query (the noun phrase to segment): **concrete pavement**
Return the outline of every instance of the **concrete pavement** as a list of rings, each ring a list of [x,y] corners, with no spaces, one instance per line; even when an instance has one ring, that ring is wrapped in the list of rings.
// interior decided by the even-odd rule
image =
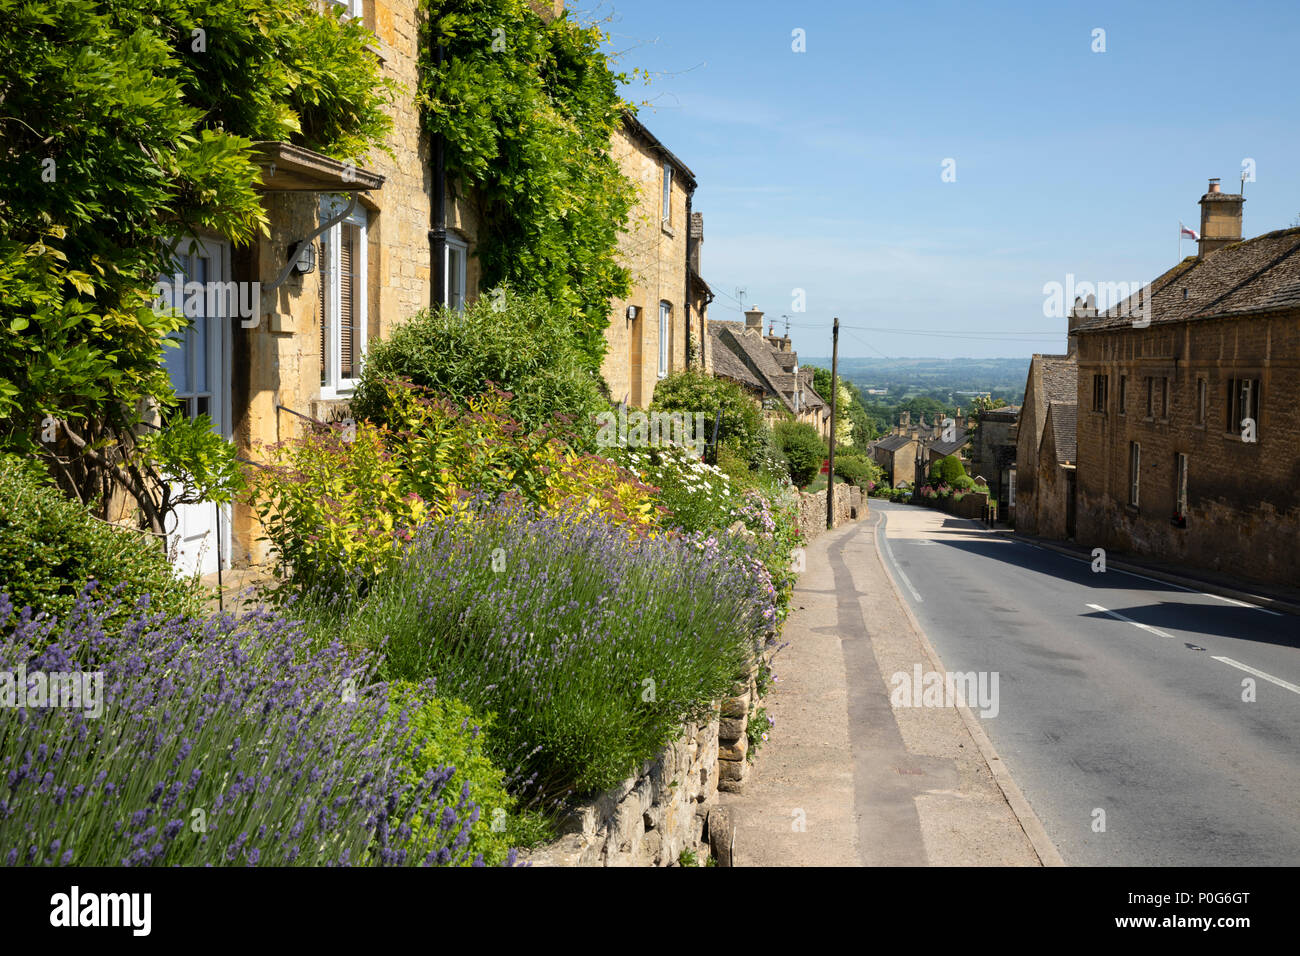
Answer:
[[[776,659],[777,684],[764,703],[777,722],[743,794],[723,796],[736,824],[735,861],[737,865],[1033,865],[1059,860],[1029,807],[1004,772],[972,713],[955,706],[892,706],[893,675],[942,669],[886,572],[876,543],[875,516],[822,536],[808,547],[807,562],[784,633],[787,645]],[[1025,830],[1035,834],[1038,852]]]

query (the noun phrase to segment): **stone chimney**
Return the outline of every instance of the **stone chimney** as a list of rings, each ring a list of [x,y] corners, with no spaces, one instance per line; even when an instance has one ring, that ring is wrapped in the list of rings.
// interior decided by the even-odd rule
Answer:
[[[1200,198],[1201,214],[1200,237],[1198,244],[1198,258],[1204,257],[1208,253],[1242,239],[1242,220],[1244,197],[1240,194],[1225,194],[1220,191],[1220,182],[1218,178],[1209,179],[1208,191]]]
[[[750,310],[745,311],[746,323],[747,330],[753,330],[762,335],[762,321],[764,313],[752,305]]]
[[[700,250],[703,240],[703,217],[701,212],[692,212],[689,229],[689,234],[691,242],[690,269],[699,275],[700,269]]]
[[[1077,296],[1068,317],[1067,340],[1067,354],[1072,355],[1077,354],[1077,336],[1074,331],[1081,324],[1097,316],[1097,312],[1095,295],[1089,294],[1086,299]]]

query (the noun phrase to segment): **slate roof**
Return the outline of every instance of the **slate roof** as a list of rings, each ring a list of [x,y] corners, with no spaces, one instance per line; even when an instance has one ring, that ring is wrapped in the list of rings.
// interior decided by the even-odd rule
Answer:
[[[1152,326],[1194,320],[1240,316],[1300,308],[1300,228],[1290,228],[1225,246],[1200,258],[1189,257],[1150,283],[1150,318]],[[1131,297],[1079,325],[1075,331],[1083,334],[1133,326],[1135,297]]]
[[[1048,419],[1052,428],[1052,433],[1057,463],[1077,463],[1077,403],[1051,401],[1048,408]]]

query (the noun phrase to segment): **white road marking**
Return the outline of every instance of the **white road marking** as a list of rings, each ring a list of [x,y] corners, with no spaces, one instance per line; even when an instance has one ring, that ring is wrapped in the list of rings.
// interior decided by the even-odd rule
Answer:
[[[882,549],[888,556],[890,563],[913,596],[916,602],[923,603],[924,599],[910,581],[894,557],[885,530],[888,515],[882,511],[878,531],[881,536]]]
[[[1229,658],[1216,655],[1213,659],[1253,675],[1289,690],[1300,695],[1300,686],[1280,679],[1269,674]]]
[[[1169,638],[1173,639],[1173,635],[1148,625],[1139,622],[1125,616],[1117,612],[1109,610],[1099,605],[1093,604],[1087,604],[1088,607],[1106,614],[1119,620],[1126,622],[1160,637]]]

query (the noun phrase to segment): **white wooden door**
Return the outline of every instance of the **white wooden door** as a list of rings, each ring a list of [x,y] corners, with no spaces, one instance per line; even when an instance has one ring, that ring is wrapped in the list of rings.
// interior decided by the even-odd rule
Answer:
[[[230,278],[230,253],[228,244],[211,240],[203,242],[185,240],[177,246],[176,271],[186,287],[174,291],[174,307],[189,311],[190,327],[173,335],[181,347],[164,350],[164,361],[180,405],[177,413],[192,419],[205,414],[212,420],[214,429],[225,438],[230,438],[230,380],[229,357],[233,310],[239,305],[222,296],[195,295],[197,282],[206,290],[214,283],[227,283]],[[170,522],[168,548],[179,574],[207,574],[229,565],[230,539],[230,508],[206,502],[180,506]],[[166,279],[175,285],[175,276]]]

